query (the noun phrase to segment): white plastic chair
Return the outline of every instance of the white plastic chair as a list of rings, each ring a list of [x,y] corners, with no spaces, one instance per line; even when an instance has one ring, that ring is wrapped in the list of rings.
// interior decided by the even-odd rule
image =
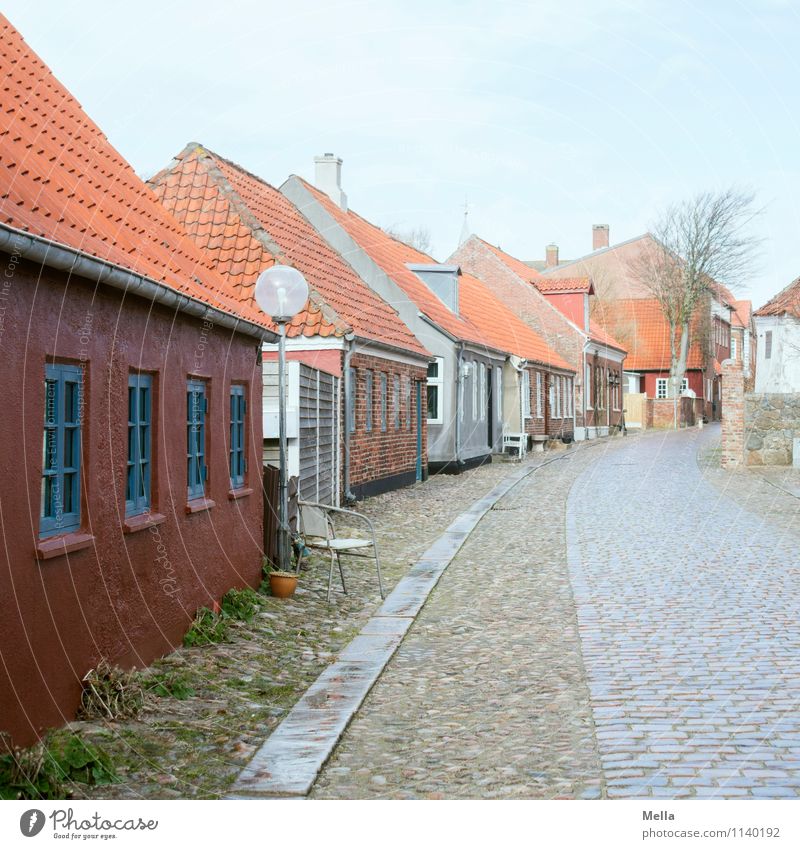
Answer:
[[[381,575],[377,542],[373,526],[368,517],[360,513],[319,503],[302,501],[298,501],[300,525],[300,531],[308,548],[329,551],[330,561],[327,600],[330,601],[334,563],[338,566],[343,590],[347,595],[345,578],[341,560],[342,555],[359,558],[374,559],[376,567],[381,598],[385,598]],[[356,519],[366,524],[369,531],[370,539],[359,537],[341,538],[336,536],[336,531],[331,514],[339,514]]]

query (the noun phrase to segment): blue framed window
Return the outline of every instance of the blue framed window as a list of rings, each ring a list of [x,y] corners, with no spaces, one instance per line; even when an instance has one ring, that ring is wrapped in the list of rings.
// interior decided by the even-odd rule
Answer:
[[[204,497],[207,477],[206,452],[206,424],[208,409],[208,405],[205,380],[193,380],[187,381],[187,468],[188,496],[189,500]]]
[[[229,463],[231,487],[234,489],[243,487],[245,483],[246,463],[245,421],[246,407],[245,386],[240,384],[232,384],[230,392],[230,436]]]
[[[367,370],[365,377],[365,410],[366,414],[365,421],[365,430],[369,432],[373,429],[373,371]]]
[[[126,516],[141,514],[149,510],[151,506],[152,429],[152,377],[146,374],[130,374],[128,384],[128,443],[126,493]]]
[[[58,364],[47,364],[45,371],[45,399],[43,441],[42,481],[39,537],[48,537],[78,530],[80,526],[80,474],[81,452],[82,386],[82,369],[78,366]]]

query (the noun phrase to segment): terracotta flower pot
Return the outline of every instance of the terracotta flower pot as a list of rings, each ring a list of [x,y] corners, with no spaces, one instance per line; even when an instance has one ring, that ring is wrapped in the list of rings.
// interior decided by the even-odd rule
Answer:
[[[296,590],[298,578],[297,574],[290,572],[284,572],[277,571],[269,573],[269,581],[271,594],[276,597],[281,598],[286,598],[292,596]]]

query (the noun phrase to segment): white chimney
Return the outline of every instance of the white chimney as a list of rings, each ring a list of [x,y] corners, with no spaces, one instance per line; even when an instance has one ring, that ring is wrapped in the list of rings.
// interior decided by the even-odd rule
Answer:
[[[315,157],[315,186],[329,196],[342,210],[347,211],[347,198],[341,187],[341,173],[342,159],[331,153],[325,153],[324,155]]]

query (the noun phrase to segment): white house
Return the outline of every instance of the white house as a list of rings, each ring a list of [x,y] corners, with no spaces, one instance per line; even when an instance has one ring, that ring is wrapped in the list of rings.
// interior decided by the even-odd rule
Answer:
[[[756,358],[755,391],[759,393],[800,393],[800,277],[793,282],[754,313],[757,340]]]

